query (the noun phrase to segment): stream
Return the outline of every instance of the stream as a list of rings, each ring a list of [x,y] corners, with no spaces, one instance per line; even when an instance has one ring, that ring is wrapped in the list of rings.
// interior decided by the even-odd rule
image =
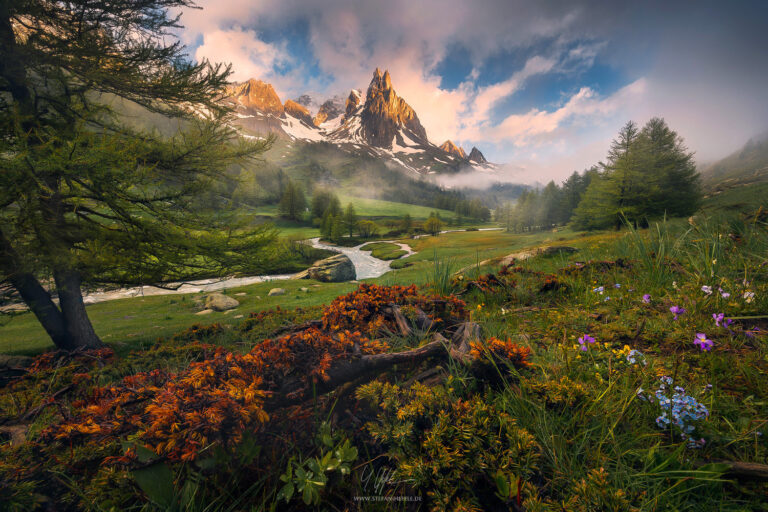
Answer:
[[[84,294],[84,303],[91,304],[132,297],[209,292],[259,283],[291,279],[296,274],[278,274],[278,275],[214,278],[173,283],[169,283],[166,287],[142,286],[103,291],[92,292]],[[305,241],[313,247],[344,254],[349,257],[355,267],[357,279],[369,279],[379,277],[390,271],[391,261],[381,260],[372,256],[370,252],[360,249],[369,242],[352,247],[342,247],[321,242],[319,238],[313,238]],[[416,254],[408,244],[387,240],[375,240],[375,242],[386,242],[394,244],[407,252],[402,258]],[[0,311],[26,310],[26,304],[12,304],[0,308]],[[503,228],[484,228],[479,231],[495,230]],[[440,233],[447,233],[465,230],[447,230]]]
[[[92,292],[84,294],[84,302],[88,305],[113,300],[143,296],[185,294],[216,291],[259,283],[291,279],[296,274],[271,275],[236,277],[214,278],[173,283],[169,283],[166,287],[142,286],[103,291]],[[327,244],[315,237],[306,241],[313,247],[327,250],[347,255],[355,267],[357,279],[368,279],[378,277],[391,270],[390,265],[391,261],[386,261],[373,257],[371,253],[360,249],[364,244],[353,247],[343,247]],[[408,252],[401,257],[407,257],[415,253],[409,245],[393,241],[385,241],[394,244]],[[13,304],[0,308],[0,310],[12,311],[16,310],[21,311],[27,309],[25,304]]]

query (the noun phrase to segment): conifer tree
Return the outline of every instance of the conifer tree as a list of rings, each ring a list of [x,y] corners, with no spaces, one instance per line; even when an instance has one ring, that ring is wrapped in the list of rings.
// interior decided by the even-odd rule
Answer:
[[[303,190],[298,184],[291,180],[289,180],[284,191],[280,202],[278,208],[279,213],[282,217],[293,220],[302,220],[303,215],[306,208],[306,199]]]
[[[239,139],[226,122],[231,113],[217,102],[230,75],[229,67],[186,61],[184,47],[169,34],[180,27],[178,18],[168,11],[194,6],[191,0],[130,0],[50,2],[46,0],[0,1],[0,253],[0,282],[10,284],[27,304],[58,348],[69,350],[102,345],[87,315],[81,289],[84,284],[149,284],[242,270],[246,261],[263,262],[275,232],[266,227],[248,231],[195,207],[195,200],[217,182],[227,178],[227,170],[268,149],[270,141],[250,142]],[[129,109],[139,118],[162,120],[162,125],[177,128],[170,134],[124,122],[119,113]],[[58,294],[58,305],[53,301],[51,292]]]
[[[349,234],[350,238],[354,236],[354,232],[357,227],[358,219],[354,207],[352,203],[348,203],[348,204],[343,217],[343,223],[344,227]]]

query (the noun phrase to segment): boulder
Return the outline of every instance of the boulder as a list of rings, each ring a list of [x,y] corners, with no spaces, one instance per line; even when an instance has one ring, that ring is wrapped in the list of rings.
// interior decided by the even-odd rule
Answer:
[[[295,279],[312,279],[323,282],[342,282],[356,280],[356,273],[353,262],[345,254],[339,254],[316,262],[309,269],[296,275]]]
[[[285,289],[281,288],[273,288],[268,292],[268,296],[278,296],[283,295],[286,293]]]
[[[212,293],[206,297],[205,304],[205,309],[211,309],[215,311],[224,311],[233,309],[239,306],[239,302],[235,299],[227,296],[221,293]]]

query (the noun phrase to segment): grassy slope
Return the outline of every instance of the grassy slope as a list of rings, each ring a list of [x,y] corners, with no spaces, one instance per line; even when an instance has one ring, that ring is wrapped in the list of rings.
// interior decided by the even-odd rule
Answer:
[[[399,218],[403,216],[407,213],[414,219],[424,219],[428,218],[431,212],[438,212],[442,218],[448,219],[453,217],[454,213],[449,211],[421,206],[374,199],[357,197],[350,195],[342,194],[338,194],[339,199],[344,209],[348,203],[353,204],[357,215],[363,217],[386,218]],[[265,205],[257,208],[253,213],[266,216],[277,217],[277,205]]]
[[[737,243],[719,234],[738,225],[715,229],[703,221],[695,224],[689,234],[680,236],[691,227],[681,218],[660,231],[633,234],[609,232],[584,235],[567,231],[517,235],[500,232],[462,232],[409,241],[419,253],[407,259],[414,265],[374,280],[383,284],[432,282],[435,258],[457,268],[551,241],[580,248],[572,255],[534,258],[521,263],[526,271],[514,273],[512,289],[463,295],[485,336],[511,340],[532,349],[532,367],[513,374],[499,386],[484,390],[462,367],[446,367],[447,380],[432,384],[420,399],[385,410],[372,400],[378,418],[371,422],[404,434],[374,441],[364,428],[344,431],[363,452],[375,445],[387,453],[385,468],[424,468],[422,491],[439,490],[467,497],[482,488],[495,490],[490,476],[501,472],[504,478],[523,476],[525,510],[589,512],[596,510],[764,510],[765,485],[728,481],[717,466],[704,466],[713,459],[768,463],[768,448],[760,434],[766,434],[768,350],[764,338],[749,338],[741,332],[757,321],[739,322],[730,331],[714,325],[711,314],[720,311],[731,317],[754,316],[768,309],[768,276],[764,264],[768,240],[763,228],[754,228]],[[658,387],[661,374],[671,376],[711,411],[706,421],[697,421],[695,435],[707,440],[702,448],[690,449],[675,431],[658,429],[659,404],[637,399],[638,388],[651,395]],[[114,328],[114,336],[130,346],[196,321],[234,323],[234,313],[195,317],[188,311],[177,311],[179,322],[130,338],[118,332],[116,320],[131,307],[137,315],[164,314],[179,306],[178,296],[119,301],[88,307],[94,318],[106,314],[97,330]],[[297,291],[307,281],[257,285],[243,288],[249,293],[240,309],[257,310],[277,304],[287,307],[324,303],[355,286],[351,284],[324,285],[307,295]],[[483,430],[484,423],[496,421],[502,411],[529,436],[536,456],[529,459],[505,457],[488,465],[478,463],[495,451],[501,435],[498,429]],[[633,260],[633,267],[588,268],[575,276],[557,271],[576,260],[615,260],[619,257]],[[434,391],[449,396],[439,412],[418,413]],[[342,499],[367,493],[366,489],[328,486],[324,495]],[[696,332],[704,333],[716,343],[713,352],[700,352],[692,343]],[[546,292],[541,289],[544,278],[534,272],[555,272],[561,287]],[[254,299],[274,285],[288,288],[288,295],[261,300]],[[286,460],[272,466],[272,481],[263,490],[268,499]],[[726,288],[733,296],[706,295],[701,288],[705,284]],[[458,407],[493,407],[490,416],[468,414]],[[582,352],[576,339],[588,333],[598,341]],[[675,322],[669,310],[670,305],[682,305],[688,311]],[[756,294],[754,301],[743,300],[744,277]],[[628,361],[629,348],[644,352],[640,363]],[[670,255],[678,265],[648,257],[649,253]],[[136,319],[125,319],[124,329],[136,325]],[[490,507],[487,494],[476,501]],[[646,292],[653,298],[648,305],[641,298]],[[365,466],[370,459],[363,454],[358,462]],[[601,284],[606,289],[603,294],[592,291]]]
[[[197,316],[192,295],[171,295],[117,300],[86,306],[97,333],[107,342],[137,346],[154,342],[159,337],[168,336],[195,323],[209,324],[215,322],[230,324],[238,322],[237,315],[268,309],[278,305],[285,308],[325,304],[337,296],[352,290],[356,285],[348,283],[321,284],[320,288],[312,288],[313,281],[300,280],[258,284],[228,290],[226,294],[247,293],[246,297],[234,296],[242,304],[236,311]],[[452,259],[457,269],[485,259],[506,254],[520,248],[544,242],[574,236],[571,232],[514,235],[498,231],[449,233],[439,236],[407,241],[418,253],[404,260],[413,263],[410,267],[394,271],[372,281],[384,284],[423,284],[429,280],[434,257]],[[4,325],[0,326],[0,353],[36,353],[51,346],[44,332],[32,314],[26,313],[4,321]],[[289,292],[284,296],[266,297],[272,287],[283,287]],[[300,287],[310,287],[310,293],[298,292]]]

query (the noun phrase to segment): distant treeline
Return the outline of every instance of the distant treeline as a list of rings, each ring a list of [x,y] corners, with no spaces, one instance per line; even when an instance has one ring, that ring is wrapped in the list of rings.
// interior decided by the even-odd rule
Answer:
[[[495,210],[496,220],[505,224],[509,230],[518,232],[546,229],[569,223],[574,229],[594,229],[619,228],[625,220],[637,226],[646,226],[649,221],[665,216],[674,217],[690,215],[699,209],[701,198],[700,180],[691,153],[687,150],[681,137],[660,118],[652,118],[641,130],[632,120],[626,124],[612,143],[606,161],[580,173],[575,172],[559,186],[553,180],[540,190],[524,191],[515,203],[501,206]]]

